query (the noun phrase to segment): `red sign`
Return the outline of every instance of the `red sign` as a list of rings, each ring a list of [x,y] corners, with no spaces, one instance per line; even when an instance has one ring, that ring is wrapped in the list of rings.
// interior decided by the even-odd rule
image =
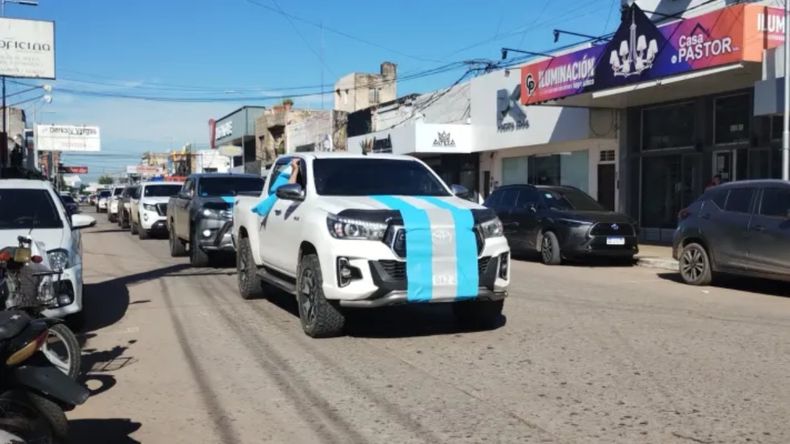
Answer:
[[[88,167],[86,166],[62,166],[59,170],[60,173],[73,174],[87,174],[88,172]]]

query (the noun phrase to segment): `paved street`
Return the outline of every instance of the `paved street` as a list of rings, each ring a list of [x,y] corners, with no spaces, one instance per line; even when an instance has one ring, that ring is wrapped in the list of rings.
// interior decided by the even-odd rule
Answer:
[[[239,297],[233,268],[192,269],[185,259],[170,259],[165,240],[140,240],[105,222],[105,215],[99,215],[100,224],[84,233],[87,320],[83,358],[90,371],[87,384],[95,393],[86,404],[69,414],[76,442],[213,443],[305,442],[360,443],[452,442],[671,443],[790,443],[790,285],[739,280],[724,288],[695,288],[679,284],[672,272],[641,268],[566,266],[552,268],[528,261],[517,261],[513,269],[514,282],[501,327],[489,332],[460,331],[447,307],[416,306],[355,314],[348,336],[329,340],[313,340],[302,334],[293,299],[271,289],[269,298],[246,302]]]

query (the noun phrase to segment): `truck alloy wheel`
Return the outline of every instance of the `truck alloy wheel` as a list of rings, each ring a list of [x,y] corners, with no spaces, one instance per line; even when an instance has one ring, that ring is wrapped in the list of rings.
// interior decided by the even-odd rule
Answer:
[[[322,275],[318,258],[314,253],[302,257],[299,268],[296,290],[300,318],[304,332],[310,336],[316,338],[337,336],[342,333],[345,323],[345,317],[337,305],[330,302],[324,296],[322,288]]]

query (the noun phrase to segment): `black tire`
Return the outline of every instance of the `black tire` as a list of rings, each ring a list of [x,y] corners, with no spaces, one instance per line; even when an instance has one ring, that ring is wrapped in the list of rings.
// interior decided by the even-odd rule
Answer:
[[[54,402],[40,395],[30,392],[29,397],[31,402],[50,425],[52,433],[58,442],[65,441],[68,437],[68,422],[65,414],[62,408]]]
[[[547,265],[557,265],[561,264],[562,260],[561,252],[558,240],[554,232],[548,231],[541,236],[541,248],[540,250],[542,262]]]
[[[504,304],[504,300],[492,301],[476,301],[467,301],[457,302],[453,304],[453,311],[459,323],[466,328],[477,329],[490,329],[498,326],[501,318]]]
[[[139,226],[137,227],[138,235],[140,240],[146,240],[150,238],[150,235],[147,230]]]
[[[249,240],[250,239],[245,237],[240,239],[239,245],[236,254],[237,278],[241,297],[246,300],[257,298],[263,295],[261,278],[257,274],[257,267],[255,264]]]
[[[298,269],[296,290],[299,314],[303,330],[308,336],[315,338],[323,338],[341,335],[345,325],[345,317],[337,305],[327,300],[324,296],[322,288],[322,276],[318,257],[314,253],[302,257]]]
[[[181,257],[186,256],[187,252],[186,247],[182,241],[177,238],[174,227],[171,222],[169,228],[168,233],[170,252],[171,257]]]
[[[133,222],[131,222],[130,225],[130,234],[132,235],[136,235],[138,231],[137,224],[136,224]]]
[[[709,255],[706,249],[701,245],[697,243],[690,243],[682,249],[679,259],[679,271],[683,280],[686,284],[698,286],[706,286],[712,283],[713,276],[712,269]]]
[[[190,257],[190,264],[195,267],[207,267],[210,262],[210,258],[208,254],[200,248],[197,244],[198,233],[196,232],[197,228],[194,228],[191,230],[189,247]]]
[[[14,390],[5,392],[0,395],[0,429],[17,436],[27,442],[55,443],[58,439],[64,440],[67,433],[67,422],[63,410],[57,405],[39,396],[23,390]]]
[[[75,380],[79,377],[81,366],[81,349],[78,341],[72,330],[64,324],[58,323],[49,328],[50,335],[42,349],[46,357],[55,367]]]

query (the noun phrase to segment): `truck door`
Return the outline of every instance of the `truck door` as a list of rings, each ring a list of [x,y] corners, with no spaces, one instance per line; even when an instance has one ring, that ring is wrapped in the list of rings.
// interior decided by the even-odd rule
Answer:
[[[188,178],[174,201],[174,222],[176,229],[176,235],[182,239],[187,240],[190,236],[190,216],[188,212],[189,203],[195,194],[196,181],[192,178]]]
[[[303,210],[303,202],[277,199],[270,213],[266,218],[265,225],[261,232],[261,251],[265,257],[268,264],[284,273],[295,275],[297,267]],[[305,190],[307,185],[306,176],[306,166],[304,161],[300,159],[298,177],[297,181]],[[276,165],[277,169],[272,172],[270,188],[278,174],[291,163],[289,158],[281,164]]]

